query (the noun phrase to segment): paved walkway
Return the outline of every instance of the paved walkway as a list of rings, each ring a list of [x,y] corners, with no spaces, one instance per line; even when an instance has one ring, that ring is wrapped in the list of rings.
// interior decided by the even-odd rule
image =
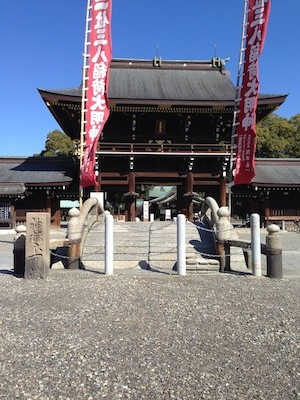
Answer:
[[[280,231],[280,235],[282,247],[283,273],[283,278],[300,278],[300,233],[296,232]],[[245,240],[251,240],[251,232],[249,228],[237,228],[236,231],[240,239]],[[265,244],[266,242],[267,230],[262,228],[261,233],[261,243]],[[266,274],[266,257],[262,254],[262,270],[263,274]]]
[[[281,240],[283,252],[282,254],[283,262],[283,278],[300,278],[300,233],[281,231]],[[0,271],[8,271],[13,269],[13,243],[14,235],[12,230],[0,230]],[[240,239],[250,240],[251,236],[250,228],[236,228],[235,230]],[[59,231],[57,230],[51,230],[51,237],[56,237],[63,236],[66,230]],[[266,275],[266,257],[262,254],[262,273]],[[267,232],[264,228],[261,231],[261,242],[265,244],[265,239]],[[247,271],[243,262],[238,270]]]

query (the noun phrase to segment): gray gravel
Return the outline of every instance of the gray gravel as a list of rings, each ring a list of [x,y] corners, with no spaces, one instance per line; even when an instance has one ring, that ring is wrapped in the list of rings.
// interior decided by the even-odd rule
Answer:
[[[182,277],[153,273],[116,274],[110,277],[85,271],[52,270],[47,281],[25,281],[7,273],[0,274],[1,327],[0,332],[0,399],[9,399],[177,399],[300,399],[299,303],[300,279],[276,280],[229,274],[213,276],[190,275]]]

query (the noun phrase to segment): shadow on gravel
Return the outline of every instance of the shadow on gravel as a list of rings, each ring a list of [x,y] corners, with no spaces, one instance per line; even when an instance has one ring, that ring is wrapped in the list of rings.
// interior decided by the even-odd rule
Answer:
[[[158,269],[152,268],[147,261],[143,260],[139,262],[139,268],[140,266],[141,270],[144,270],[155,273],[167,275],[170,275],[170,273],[165,271],[162,271]],[[175,264],[172,270],[173,272],[174,270]]]
[[[100,275],[104,275],[104,271],[102,271],[91,269],[88,268],[83,266],[81,269],[81,270],[91,273]]]
[[[239,276],[252,276],[252,273],[247,271],[242,271],[228,270],[230,271],[225,271],[224,274],[227,274]]]
[[[24,279],[24,274],[17,274],[13,272],[15,271],[8,269],[0,269],[0,275],[8,275],[13,276],[17,279]]]

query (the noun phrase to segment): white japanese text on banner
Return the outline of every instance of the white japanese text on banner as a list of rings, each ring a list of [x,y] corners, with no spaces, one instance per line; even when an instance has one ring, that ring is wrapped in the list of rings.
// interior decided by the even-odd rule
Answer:
[[[107,97],[107,91],[109,75],[109,69],[112,55],[111,40],[111,22],[112,0],[92,0],[91,4],[90,19],[91,17],[90,26],[89,65],[87,77],[86,95],[85,132],[81,171],[81,184],[82,188],[97,184],[96,180],[95,169],[96,154],[97,144],[106,121],[109,115],[109,111]]]
[[[234,174],[234,184],[249,184],[255,175],[254,170],[254,161],[256,145],[256,113],[259,90],[258,67],[258,59],[263,49],[265,39],[271,4],[271,0],[249,0],[249,9],[246,48],[244,64],[244,70],[241,93],[240,109],[238,121],[237,134],[236,164]]]

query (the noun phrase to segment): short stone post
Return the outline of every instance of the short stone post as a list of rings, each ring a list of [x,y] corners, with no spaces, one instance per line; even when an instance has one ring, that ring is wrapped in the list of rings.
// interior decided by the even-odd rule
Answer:
[[[27,235],[26,235],[25,258],[25,279],[44,279],[48,278],[50,267],[50,213],[43,213],[27,212],[26,217],[26,229]]]
[[[26,226],[24,225],[18,225],[15,229],[16,231],[16,235],[14,239],[14,246],[13,250],[14,260],[14,274],[20,276],[24,276],[25,270],[25,254],[26,232]]]
[[[73,208],[69,210],[69,217],[68,228],[67,226],[68,231],[67,236],[69,240],[68,255],[67,269],[79,269],[81,266],[80,252],[81,234],[81,228],[79,218],[80,212],[77,208]]]
[[[273,278],[282,279],[282,252],[280,236],[280,228],[276,224],[272,224],[267,227],[268,235],[266,238],[266,242],[267,264],[267,277]]]
[[[178,214],[177,219],[177,274],[183,276],[187,275],[186,274],[186,223],[186,219],[185,215],[181,214]]]
[[[224,272],[230,270],[230,261],[229,257],[230,257],[229,251],[225,252],[225,241],[230,239],[231,231],[231,225],[229,219],[230,214],[227,207],[220,207],[217,212],[218,216],[218,220],[216,223],[216,227],[217,249],[217,253],[220,259],[220,272]]]

